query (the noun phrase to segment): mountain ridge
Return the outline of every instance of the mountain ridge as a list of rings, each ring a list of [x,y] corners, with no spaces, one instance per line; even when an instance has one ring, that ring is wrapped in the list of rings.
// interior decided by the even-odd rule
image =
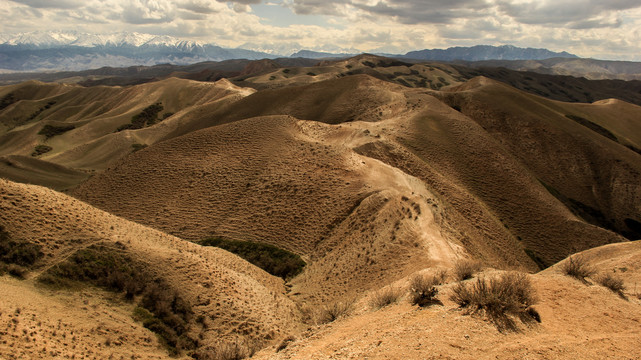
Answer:
[[[337,49],[333,51],[306,48],[298,44],[287,46],[272,47],[268,51],[266,46],[245,44],[246,49],[242,47],[231,48],[219,46],[213,42],[204,42],[177,38],[164,35],[156,35],[133,32],[117,32],[109,34],[95,34],[70,31],[41,31],[15,34],[0,34],[0,72],[69,71],[75,71],[108,66],[133,66],[140,65],[151,66],[163,63],[177,64],[182,65],[205,61],[221,61],[235,59],[272,59],[280,57],[333,58],[349,57],[354,55],[354,49]],[[405,54],[382,54],[386,56],[417,60],[463,61],[498,60],[539,60],[557,57],[568,58],[579,58],[566,52],[555,52],[545,49],[521,48],[510,45],[495,46],[487,45],[477,45],[470,47],[451,47],[447,49],[428,49],[412,51]]]

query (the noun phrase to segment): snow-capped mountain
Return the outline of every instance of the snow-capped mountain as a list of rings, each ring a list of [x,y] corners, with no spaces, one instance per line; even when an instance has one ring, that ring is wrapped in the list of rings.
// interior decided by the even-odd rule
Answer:
[[[163,63],[182,65],[205,61],[220,61],[232,59],[247,59],[251,60],[289,56],[315,58],[348,56],[348,54],[359,54],[360,50],[329,45],[307,49],[297,43],[247,43],[238,48],[224,48],[212,43],[204,43],[162,35],[155,35],[132,32],[120,32],[108,34],[93,34],[69,31],[63,32],[52,31],[48,32],[41,31],[18,34],[0,34],[0,73],[23,71],[77,71],[108,66],[117,67],[140,65],[150,66]],[[507,45],[501,46],[484,46],[479,46],[413,51],[403,55],[384,54],[393,57],[402,57],[421,60],[451,61],[458,60],[474,61],[494,59],[515,60],[536,60],[557,57],[573,58],[577,56],[564,52],[558,53],[543,49],[521,48]]]
[[[190,45],[194,46],[203,45],[194,41],[187,41],[165,35],[155,35],[132,32],[120,32],[108,34],[99,34],[83,33],[72,31],[58,32],[52,31],[50,32],[39,31],[35,32],[23,33],[11,35],[3,33],[0,37],[1,44],[6,45],[21,45],[42,48],[54,48],[64,46],[95,47],[104,46],[121,46],[126,45],[138,47],[145,45],[165,46],[169,47]]]
[[[251,50],[223,48],[214,44],[208,44],[175,38],[170,36],[123,32],[108,34],[94,34],[75,32],[32,32],[12,35],[0,34],[0,71],[74,71],[106,66],[116,67],[138,65],[153,65],[163,63],[186,64],[204,61],[218,61],[241,58],[252,59],[274,58],[278,55]]]

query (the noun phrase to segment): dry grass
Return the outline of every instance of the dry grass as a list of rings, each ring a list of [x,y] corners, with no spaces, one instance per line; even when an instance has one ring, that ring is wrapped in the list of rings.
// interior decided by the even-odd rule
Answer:
[[[376,292],[372,297],[370,301],[370,306],[374,309],[379,309],[397,302],[402,296],[404,292],[400,289],[395,287],[387,287]]]
[[[454,278],[458,281],[466,280],[472,278],[476,273],[480,271],[482,267],[480,263],[476,261],[468,260],[461,260],[455,264],[453,271],[454,273]]]
[[[229,342],[220,344],[216,347],[205,350],[202,350],[193,355],[197,360],[240,360],[248,358],[254,355],[256,348],[255,346],[250,346],[245,342],[237,340],[238,341]]]
[[[317,319],[319,323],[329,323],[334,321],[340,318],[348,316],[353,310],[355,303],[355,299],[350,299],[343,301],[338,301],[328,305],[323,306],[320,311]]]
[[[479,278],[472,284],[458,283],[453,289],[450,298],[462,308],[468,309],[470,314],[483,313],[495,324],[500,331],[517,329],[514,316],[524,322],[528,322],[534,319],[539,320],[538,314],[529,307],[536,302],[535,292],[527,276],[519,273],[505,273],[500,276],[487,279]]]
[[[567,275],[575,278],[583,282],[587,282],[585,278],[592,276],[596,272],[594,268],[588,264],[588,262],[582,256],[576,255],[574,256],[570,256],[568,259],[563,265],[561,269],[563,273]]]
[[[410,287],[410,299],[412,304],[422,307],[428,306],[434,304],[440,303],[436,298],[438,291],[437,286],[442,284],[443,280],[443,273],[441,272],[437,274],[429,276],[427,275],[417,275],[411,280]]]
[[[601,275],[597,280],[599,284],[609,289],[613,292],[623,297],[624,297],[624,292],[626,288],[624,284],[623,279],[613,274],[609,273],[604,273],[606,274]]]

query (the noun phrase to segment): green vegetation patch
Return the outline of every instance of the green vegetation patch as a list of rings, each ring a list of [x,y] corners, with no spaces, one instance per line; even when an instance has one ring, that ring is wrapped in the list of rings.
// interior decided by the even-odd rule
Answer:
[[[33,120],[43,112],[51,107],[56,104],[56,101],[49,101],[48,103],[31,114],[27,120],[27,122]]]
[[[209,238],[200,242],[200,245],[207,246],[212,246],[221,248],[239,256],[269,273],[287,280],[292,278],[300,273],[306,264],[298,255],[272,245],[261,243],[246,241],[230,240],[219,238]]]
[[[0,110],[2,110],[7,107],[18,101],[14,93],[8,93],[1,99],[0,100]]]
[[[53,148],[49,146],[45,145],[38,145],[34,148],[34,152],[31,155],[35,157],[51,151]]]
[[[618,142],[618,139],[613,133],[599,125],[579,116],[568,114],[567,113],[566,117],[578,123],[583,126],[588,128],[607,138],[616,142]]]
[[[138,114],[133,116],[130,123],[121,125],[117,128],[117,132],[130,129],[132,130],[145,128],[143,127],[147,126],[151,126],[166,118],[159,119],[159,114],[164,108],[162,104],[159,102],[149,106],[144,109]]]
[[[18,277],[22,277],[26,270],[25,268],[29,268],[39,259],[44,256],[41,250],[41,245],[22,240],[14,240],[2,225],[0,225],[0,275],[8,272],[12,275]]]
[[[197,345],[197,341],[188,337],[189,324],[193,315],[190,305],[168,284],[162,278],[156,278],[148,273],[143,265],[126,254],[124,245],[117,243],[112,245],[93,245],[77,251],[63,262],[52,267],[37,278],[41,283],[57,288],[72,288],[88,284],[95,286],[117,293],[123,293],[126,299],[131,300],[138,299],[138,305],[134,314],[134,318],[143,322],[143,326],[156,333],[171,355],[178,355],[183,350],[193,350]]]
[[[60,126],[50,125],[46,125],[37,133],[40,135],[44,135],[48,139],[55,136],[60,135],[68,131],[75,129],[75,125],[64,125]]]

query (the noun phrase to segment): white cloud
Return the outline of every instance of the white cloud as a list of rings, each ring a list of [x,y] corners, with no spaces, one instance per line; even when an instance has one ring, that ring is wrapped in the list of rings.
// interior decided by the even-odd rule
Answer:
[[[336,48],[372,51],[379,49],[393,49],[400,52],[426,48],[488,44],[493,45],[510,44],[520,46],[543,47],[558,51],[566,50],[579,55],[641,60],[641,3],[637,0],[467,0],[316,0],[238,0],[234,1],[208,0],[0,0],[0,33],[28,32],[38,30],[72,30],[92,32],[134,31],[159,35],[165,34],[233,47],[246,43],[269,43],[289,49],[295,44],[315,50]],[[301,21],[289,18],[286,26],[277,16],[264,20],[252,12],[252,6],[260,5],[272,8],[271,14],[281,14],[296,17]],[[306,25],[307,14],[325,18],[321,25]]]

